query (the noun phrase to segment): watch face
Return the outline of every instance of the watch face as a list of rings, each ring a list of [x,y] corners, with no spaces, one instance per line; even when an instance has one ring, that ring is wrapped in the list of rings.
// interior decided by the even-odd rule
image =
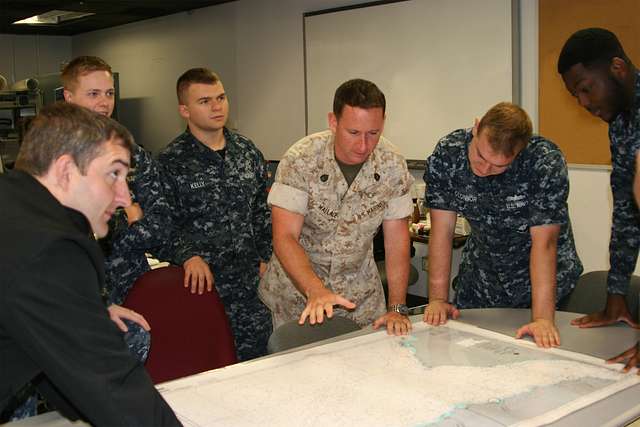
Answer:
[[[403,304],[397,304],[390,307],[391,311],[397,312],[403,315],[408,315],[409,310],[408,309],[407,305]]]

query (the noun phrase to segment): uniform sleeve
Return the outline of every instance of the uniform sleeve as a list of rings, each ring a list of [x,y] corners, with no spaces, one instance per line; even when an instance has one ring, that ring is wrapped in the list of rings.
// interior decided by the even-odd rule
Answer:
[[[153,248],[163,244],[170,233],[170,208],[165,197],[158,166],[148,153],[142,147],[137,147],[135,171],[130,187],[134,196],[134,201],[140,204],[143,212],[143,217],[123,230],[118,235],[114,236],[113,249],[119,253],[125,253],[129,251],[149,251]]]
[[[170,241],[166,244],[158,251],[160,256],[169,259],[175,263],[180,265],[193,256],[200,254],[196,251],[194,243],[183,233],[176,232],[181,228],[180,225],[188,215],[186,209],[180,201],[179,193],[180,189],[176,179],[176,172],[173,167],[179,160],[174,157],[170,152],[162,152],[158,159],[160,168],[161,180],[164,191],[165,199],[169,207],[173,233],[170,236]]]
[[[256,170],[256,181],[258,184],[254,194],[252,218],[256,239],[256,246],[259,256],[262,261],[266,262],[271,258],[272,248],[271,217],[271,212],[267,204],[267,165],[261,152],[257,151],[257,160],[258,164]]]
[[[566,164],[562,153],[558,150],[553,150],[540,157],[535,163],[534,168],[533,179],[530,186],[530,209],[529,226],[535,226],[553,224],[566,224],[569,218],[567,202],[569,191],[569,182]]]
[[[610,177],[613,199],[613,211],[611,235],[609,247],[610,267],[607,280],[608,292],[612,294],[627,294],[630,279],[635,268],[640,248],[640,216],[633,196],[632,185],[633,178],[624,175],[622,171],[614,166]]]
[[[413,176],[409,173],[406,162],[403,158],[399,158],[399,163],[396,168],[399,173],[394,177],[391,183],[393,189],[393,195],[387,206],[383,219],[386,220],[400,219],[405,218],[411,215],[413,211],[413,203],[411,198],[410,189],[414,180]]]
[[[306,187],[306,181],[303,176],[293,157],[293,156],[286,155],[280,162],[277,169],[275,179],[268,196],[267,202],[269,206],[276,206],[301,215],[306,215],[308,210],[308,190]]]
[[[454,164],[443,148],[440,141],[431,155],[427,158],[425,172],[423,178],[426,184],[425,205],[429,208],[445,210],[455,210],[452,198],[453,194],[452,175]]]
[[[60,241],[47,248],[46,255],[39,257],[21,271],[17,271],[15,283],[22,283],[10,292],[11,303],[6,305],[10,321],[5,324],[8,333],[42,370],[57,391],[94,425],[116,425],[123,426],[146,425],[181,425],[170,408],[154,387],[144,368],[129,352],[118,329],[110,319],[100,298],[95,268],[83,248],[71,241]]]

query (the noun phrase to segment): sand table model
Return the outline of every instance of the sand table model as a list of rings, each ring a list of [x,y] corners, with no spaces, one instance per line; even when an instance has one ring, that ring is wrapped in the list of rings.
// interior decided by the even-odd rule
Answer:
[[[548,423],[638,382],[637,376],[620,374],[618,366],[612,368],[599,359],[559,350],[540,350],[530,343],[452,321],[443,327],[433,328],[421,322],[414,324],[413,335],[406,337],[389,337],[384,332],[366,335],[277,357],[239,365],[164,385],[161,392],[186,426],[408,426],[447,425],[466,426],[533,426]]]

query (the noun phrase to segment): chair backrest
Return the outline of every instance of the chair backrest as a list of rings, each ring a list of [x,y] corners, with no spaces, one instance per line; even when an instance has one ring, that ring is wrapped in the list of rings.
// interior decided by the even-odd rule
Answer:
[[[269,339],[267,348],[269,353],[274,353],[309,344],[359,330],[361,329],[356,322],[350,319],[339,316],[335,316],[331,318],[325,318],[323,323],[312,325],[307,321],[304,325],[299,325],[297,320],[288,322],[278,327],[272,334]]]
[[[565,311],[587,314],[603,310],[605,306],[607,298],[607,281],[608,271],[592,271],[581,275],[576,286],[572,294],[559,306],[560,310]],[[640,277],[636,276],[631,277],[626,300],[630,313],[634,319],[638,320],[638,300],[640,289]]]
[[[151,347],[145,366],[154,383],[158,383],[225,366],[237,362],[233,335],[222,303],[215,289],[202,295],[192,294],[189,289],[183,286],[184,270],[176,265],[148,271],[135,282],[123,305],[143,315],[151,325]]]

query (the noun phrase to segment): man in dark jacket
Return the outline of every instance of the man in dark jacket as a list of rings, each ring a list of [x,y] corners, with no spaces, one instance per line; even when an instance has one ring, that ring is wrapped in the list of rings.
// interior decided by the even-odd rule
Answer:
[[[129,352],[116,325],[110,319],[100,292],[104,285],[104,261],[94,237],[104,236],[108,230],[108,221],[118,207],[128,206],[131,202],[126,181],[133,140],[127,130],[109,118],[71,104],[62,103],[44,108],[25,136],[15,168],[0,179],[0,294],[0,423],[21,404],[20,396],[29,396],[35,387],[68,418],[83,418],[94,425],[180,425],[172,411],[155,389],[142,365]]]

